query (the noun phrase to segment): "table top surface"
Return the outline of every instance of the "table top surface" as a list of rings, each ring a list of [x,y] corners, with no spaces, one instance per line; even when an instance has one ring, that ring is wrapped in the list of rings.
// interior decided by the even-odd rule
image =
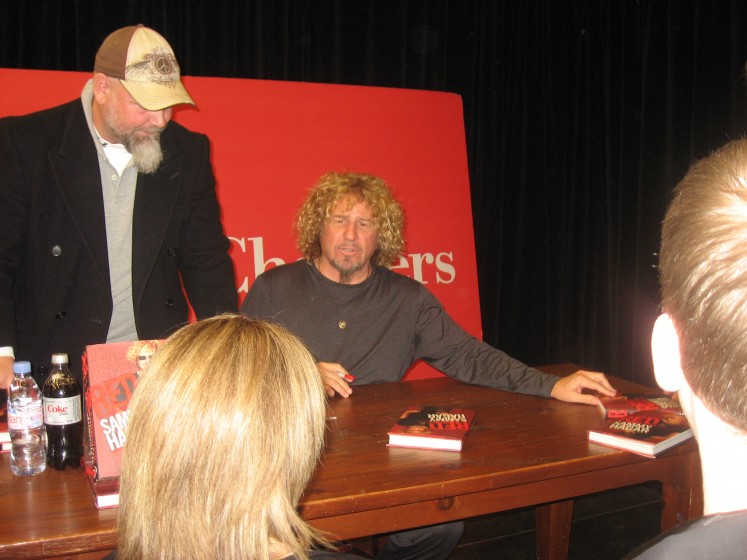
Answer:
[[[652,460],[587,442],[587,429],[602,425],[602,417],[596,407],[504,392],[456,382],[448,378],[432,379],[356,387],[350,399],[330,399],[326,448],[319,467],[302,500],[301,512],[309,520],[476,492]],[[51,541],[45,546],[62,549],[74,540],[100,541],[106,546],[113,547],[117,509],[96,510],[81,469],[58,472],[50,468],[35,477],[14,477],[10,471],[8,453],[0,457],[0,558],[4,546],[18,547],[25,543],[31,548],[33,541]],[[460,452],[387,447],[387,432],[406,407],[415,405],[462,407],[477,410],[477,416]],[[642,386],[611,377],[612,384],[622,392],[644,391]],[[570,364],[542,367],[546,371],[562,375],[574,370]],[[692,453],[696,448],[694,442],[689,442],[667,453]]]
[[[331,400],[328,439],[321,467],[308,487],[302,503],[303,517],[310,519],[476,492],[647,461],[651,459],[587,442],[588,428],[604,426],[602,417],[597,407],[499,391],[457,382],[446,377],[411,382],[393,383],[355,388],[351,398]],[[473,426],[467,435],[461,452],[386,447],[387,432],[407,407],[428,405],[469,408],[477,412]],[[612,376],[611,381],[620,392],[636,392],[655,391]],[[563,375],[578,369],[569,364],[542,367],[544,371]],[[667,453],[693,452],[694,446],[689,442]]]

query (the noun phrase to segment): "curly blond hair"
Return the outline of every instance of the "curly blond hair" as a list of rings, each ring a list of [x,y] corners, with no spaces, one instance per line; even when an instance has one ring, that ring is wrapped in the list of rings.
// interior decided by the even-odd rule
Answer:
[[[126,356],[128,360],[134,364],[137,364],[138,357],[144,349],[150,349],[150,354],[154,354],[157,349],[160,341],[156,340],[139,340],[133,342],[128,349]]]
[[[382,179],[370,174],[349,172],[331,172],[322,176],[310,191],[300,209],[296,223],[297,235],[297,247],[307,261],[312,261],[321,256],[320,236],[323,228],[337,204],[344,199],[349,199],[350,206],[360,202],[366,202],[371,209],[378,233],[377,248],[371,260],[376,265],[389,267],[402,253],[405,245],[404,236],[404,213],[401,206],[395,199],[388,184]]]

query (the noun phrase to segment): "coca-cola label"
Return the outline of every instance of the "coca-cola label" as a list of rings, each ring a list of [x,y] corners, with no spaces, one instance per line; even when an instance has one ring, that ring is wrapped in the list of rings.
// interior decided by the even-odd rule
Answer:
[[[22,430],[39,428],[43,423],[42,403],[39,401],[33,402],[33,401],[21,406],[8,405],[8,426],[10,430]]]
[[[82,421],[81,398],[80,394],[69,398],[50,398],[44,397],[43,401],[44,407],[44,423],[48,425],[66,425],[76,423]]]

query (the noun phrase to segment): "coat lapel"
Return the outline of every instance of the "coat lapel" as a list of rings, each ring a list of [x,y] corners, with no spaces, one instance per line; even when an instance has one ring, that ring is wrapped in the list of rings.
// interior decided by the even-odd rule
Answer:
[[[105,284],[109,286],[109,273],[103,200],[98,155],[81,107],[78,103],[72,108],[58,153],[48,153],[49,164],[56,179],[60,193],[74,226],[78,231],[100,277]]]
[[[165,157],[157,172],[153,174],[139,174],[135,200],[133,223],[133,295],[135,307],[137,309],[148,279],[159,256],[159,251],[164,250],[164,242],[179,194],[182,183],[181,179],[183,157],[176,154],[167,129],[161,137]]]

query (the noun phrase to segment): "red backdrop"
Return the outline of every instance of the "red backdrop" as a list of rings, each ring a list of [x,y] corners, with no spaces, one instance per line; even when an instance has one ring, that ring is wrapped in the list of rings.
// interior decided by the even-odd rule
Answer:
[[[473,335],[481,337],[480,316],[465,139],[461,99],[457,94],[384,88],[221,78],[184,77],[184,83],[198,106],[176,108],[173,118],[188,128],[208,134],[212,143],[212,157],[226,234],[230,237],[240,301],[256,276],[266,268],[299,258],[294,241],[293,220],[305,193],[321,175],[330,170],[368,172],[381,176],[393,187],[406,212],[407,253],[396,270],[424,283],[439,299],[454,319]],[[19,115],[56,105],[79,96],[89,73],[0,69],[0,115]],[[432,375],[433,369],[418,364],[410,374],[410,378]]]

